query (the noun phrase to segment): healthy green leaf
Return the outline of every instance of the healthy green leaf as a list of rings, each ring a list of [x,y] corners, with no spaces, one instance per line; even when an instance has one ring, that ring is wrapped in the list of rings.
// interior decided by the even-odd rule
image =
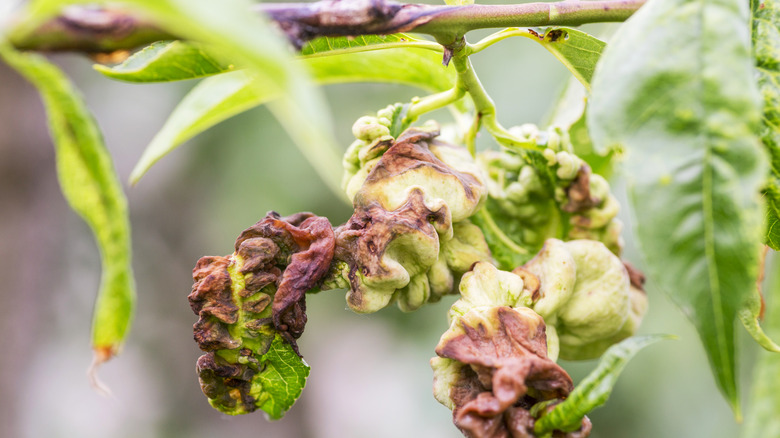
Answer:
[[[760,121],[760,101],[754,78],[746,10],[738,0],[653,0],[641,8],[615,35],[597,67],[589,109],[589,129],[598,151],[617,144],[625,146],[637,235],[648,263],[651,281],[669,294],[697,328],[719,387],[739,418],[739,394],[736,378],[734,322],[755,289],[762,216],[756,197],[766,171],[765,158],[755,133]]]
[[[135,292],[131,266],[130,228],[125,197],[109,154],[105,148],[102,137],[94,120],[76,90],[59,69],[38,55],[18,53],[0,42],[0,56],[23,76],[37,87],[41,94],[47,111],[50,130],[55,144],[58,176],[62,191],[69,204],[87,223],[95,235],[101,253],[102,269],[101,284],[94,311],[92,334],[92,341],[97,363],[105,361],[117,353],[129,331],[135,300]]]
[[[780,393],[780,355],[761,350],[753,374],[752,393],[748,413],[742,435],[744,438],[765,437],[776,437],[780,436]],[[767,269],[771,276],[767,289],[766,330],[769,335],[775,338],[780,338],[780,274],[780,257],[773,253],[774,259],[771,263],[772,269]]]
[[[228,118],[277,98],[279,93],[271,86],[263,86],[259,77],[253,78],[240,70],[205,79],[188,94],[177,107],[147,148],[131,175],[131,182],[136,183],[153,164],[190,138]],[[422,88],[431,91],[442,91],[452,87],[455,82],[455,70],[441,66],[441,56],[435,52],[419,49],[388,49],[380,52],[348,53],[334,56],[305,58],[300,61],[310,71],[317,82],[324,84],[351,82],[375,82],[398,83]]]
[[[259,375],[262,385],[262,392],[260,398],[267,397],[266,401],[259,407],[273,419],[280,419],[299,397],[304,387],[311,368],[293,351],[292,347],[277,334],[264,358],[266,361],[265,368]]]
[[[177,41],[156,42],[134,54],[122,63],[111,67],[99,64],[93,66],[97,71],[113,79],[136,83],[163,82],[191,79],[227,72],[236,69],[235,65],[207,50],[203,45],[192,42]],[[350,39],[345,37],[331,38],[324,37],[310,41],[302,48],[301,53],[305,57],[313,57],[328,56],[392,48],[424,48],[442,53],[441,46],[433,42],[419,39],[403,34],[380,36],[362,36]]]
[[[589,90],[593,73],[596,65],[605,47],[606,43],[582,31],[570,28],[554,27],[546,30],[537,41],[552,54]]]
[[[176,81],[203,77],[232,70],[234,66],[215,57],[199,44],[180,41],[167,41],[154,43],[137,52],[121,63],[111,67],[99,64],[93,66],[97,71],[113,79],[139,83]]]
[[[535,422],[534,431],[537,436],[546,436],[554,430],[569,431],[574,431],[580,428],[583,417],[590,412],[606,403],[620,374],[629,361],[643,348],[661,340],[675,338],[664,334],[629,338],[609,348],[602,357],[597,367],[584,379],[578,384],[565,400],[548,412],[544,414],[544,406],[534,407],[532,413],[539,411],[542,416]]]

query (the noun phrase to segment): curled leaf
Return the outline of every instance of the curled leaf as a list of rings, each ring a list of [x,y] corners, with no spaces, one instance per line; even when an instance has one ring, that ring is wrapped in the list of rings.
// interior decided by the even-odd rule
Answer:
[[[265,218],[243,232],[236,241],[234,254],[224,257],[202,257],[193,271],[194,286],[188,298],[192,309],[199,317],[193,328],[196,342],[207,353],[198,360],[198,373],[203,391],[212,406],[223,412],[234,415],[261,409],[278,419],[292,404],[299,395],[308,374],[308,367],[300,358],[295,340],[302,335],[306,323],[305,292],[316,287],[330,266],[335,244],[333,232],[327,219],[306,212],[283,218],[271,211]],[[279,384],[285,389],[280,393]]]
[[[452,408],[455,425],[469,437],[481,438],[514,436],[533,437],[534,418],[529,413],[530,407],[540,401],[564,399],[573,388],[572,380],[565,371],[548,358],[544,322],[540,316],[528,308],[499,307],[476,307],[455,320],[436,347],[437,358],[432,359],[435,394],[440,402]],[[587,436],[590,424],[585,420],[582,427],[584,434],[567,436]]]

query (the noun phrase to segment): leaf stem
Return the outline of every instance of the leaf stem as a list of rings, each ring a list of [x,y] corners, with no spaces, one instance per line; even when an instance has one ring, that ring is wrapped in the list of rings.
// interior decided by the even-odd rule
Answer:
[[[466,91],[455,86],[454,88],[438,93],[426,96],[422,98],[416,98],[412,102],[410,106],[406,117],[411,120],[417,119],[420,115],[449,105],[464,97]]]
[[[476,115],[487,130],[501,145],[511,148],[530,149],[539,149],[535,142],[515,136],[503,127],[497,120],[495,104],[481,83],[476,74],[469,58],[472,51],[469,45],[464,45],[458,52],[453,55],[452,61],[458,76],[456,87],[462,89],[470,95],[475,105]]]
[[[539,34],[531,31],[530,29],[513,27],[515,28],[508,28],[492,34],[484,38],[471,46],[471,53],[477,53],[494,44],[510,37],[520,36],[539,41]]]

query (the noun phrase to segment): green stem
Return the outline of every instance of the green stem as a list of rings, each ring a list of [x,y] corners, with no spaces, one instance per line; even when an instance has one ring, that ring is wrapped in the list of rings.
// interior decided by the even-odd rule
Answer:
[[[455,102],[460,99],[465,95],[465,91],[455,86],[454,88],[438,93],[426,96],[422,98],[417,98],[413,100],[406,117],[411,120],[416,120],[420,115],[446,106]]]
[[[512,37],[519,36],[539,41],[539,34],[533,32],[529,29],[521,28],[508,28],[492,34],[484,38],[471,46],[471,53],[477,53],[494,44],[508,38]]]
[[[532,149],[537,150],[539,149],[535,142],[515,136],[505,129],[497,120],[495,104],[477,77],[470,60],[469,56],[473,51],[470,46],[466,45],[453,55],[452,61],[458,76],[456,87],[462,89],[470,95],[474,103],[477,116],[490,134],[502,145],[509,148]]]

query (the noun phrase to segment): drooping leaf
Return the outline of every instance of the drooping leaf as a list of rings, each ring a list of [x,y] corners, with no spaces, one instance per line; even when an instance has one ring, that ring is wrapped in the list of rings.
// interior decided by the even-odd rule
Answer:
[[[121,63],[111,67],[99,64],[93,66],[97,71],[113,79],[136,83],[177,81],[198,78],[232,70],[234,66],[214,56],[199,44],[180,41],[168,41],[154,43],[137,52]]]
[[[294,352],[291,346],[282,339],[280,335],[276,335],[271,347],[264,357],[267,361],[266,367],[259,375],[263,387],[261,397],[269,397],[260,407],[264,411],[273,419],[280,419],[301,394],[310,371],[310,367]]]
[[[535,422],[534,431],[537,436],[544,436],[554,430],[569,431],[574,431],[580,428],[583,417],[590,412],[606,403],[620,374],[630,360],[641,350],[647,346],[664,339],[674,339],[674,337],[666,335],[649,335],[651,336],[632,337],[612,346],[605,352],[596,368],[580,382],[564,401],[558,404],[550,411],[546,413],[540,412],[542,416]],[[533,411],[543,410],[543,406],[540,406]]]
[[[95,121],[76,90],[59,69],[38,55],[17,53],[0,42],[0,57],[38,88],[46,107],[51,134],[55,144],[57,171],[61,189],[70,206],[87,222],[94,234],[100,249],[102,265],[101,283],[94,311],[92,331],[92,342],[97,362],[105,361],[117,353],[129,331],[135,300],[135,289],[131,266],[130,228],[125,197],[111,160]]]
[[[537,40],[541,45],[551,53],[589,90],[594,70],[603,50],[606,46],[606,43],[591,35],[576,29],[560,27],[554,27],[545,30],[544,34],[540,34]]]
[[[736,378],[734,322],[755,289],[762,216],[757,195],[766,170],[764,153],[755,134],[760,120],[760,102],[752,64],[746,8],[737,0],[653,0],[641,8],[615,35],[597,67],[589,109],[589,128],[597,150],[603,151],[614,145],[626,146],[627,168],[636,222],[636,232],[648,264],[650,279],[668,294],[696,326],[719,387],[739,418],[739,394]]]
[[[241,71],[237,71],[205,79],[192,90],[177,107],[147,148],[132,173],[131,179],[134,184],[153,164],[190,138],[226,119],[275,99],[279,95],[273,87],[259,85],[260,78],[254,78]],[[435,52],[421,49],[389,49],[378,52],[352,53],[325,57],[311,57],[299,61],[308,68],[317,82],[324,84],[351,82],[375,82],[398,83],[422,88],[431,91],[444,91],[455,84],[455,73],[453,69],[442,67],[440,55]]]
[[[753,374],[752,393],[744,427],[741,436],[745,438],[762,437],[775,437],[780,436],[780,385],[780,354],[773,353],[761,350]],[[765,316],[767,334],[775,338],[780,338],[780,274],[780,259],[775,252],[773,261],[768,261],[773,268],[766,271],[770,274],[768,285],[765,289],[767,297],[767,304]]]

